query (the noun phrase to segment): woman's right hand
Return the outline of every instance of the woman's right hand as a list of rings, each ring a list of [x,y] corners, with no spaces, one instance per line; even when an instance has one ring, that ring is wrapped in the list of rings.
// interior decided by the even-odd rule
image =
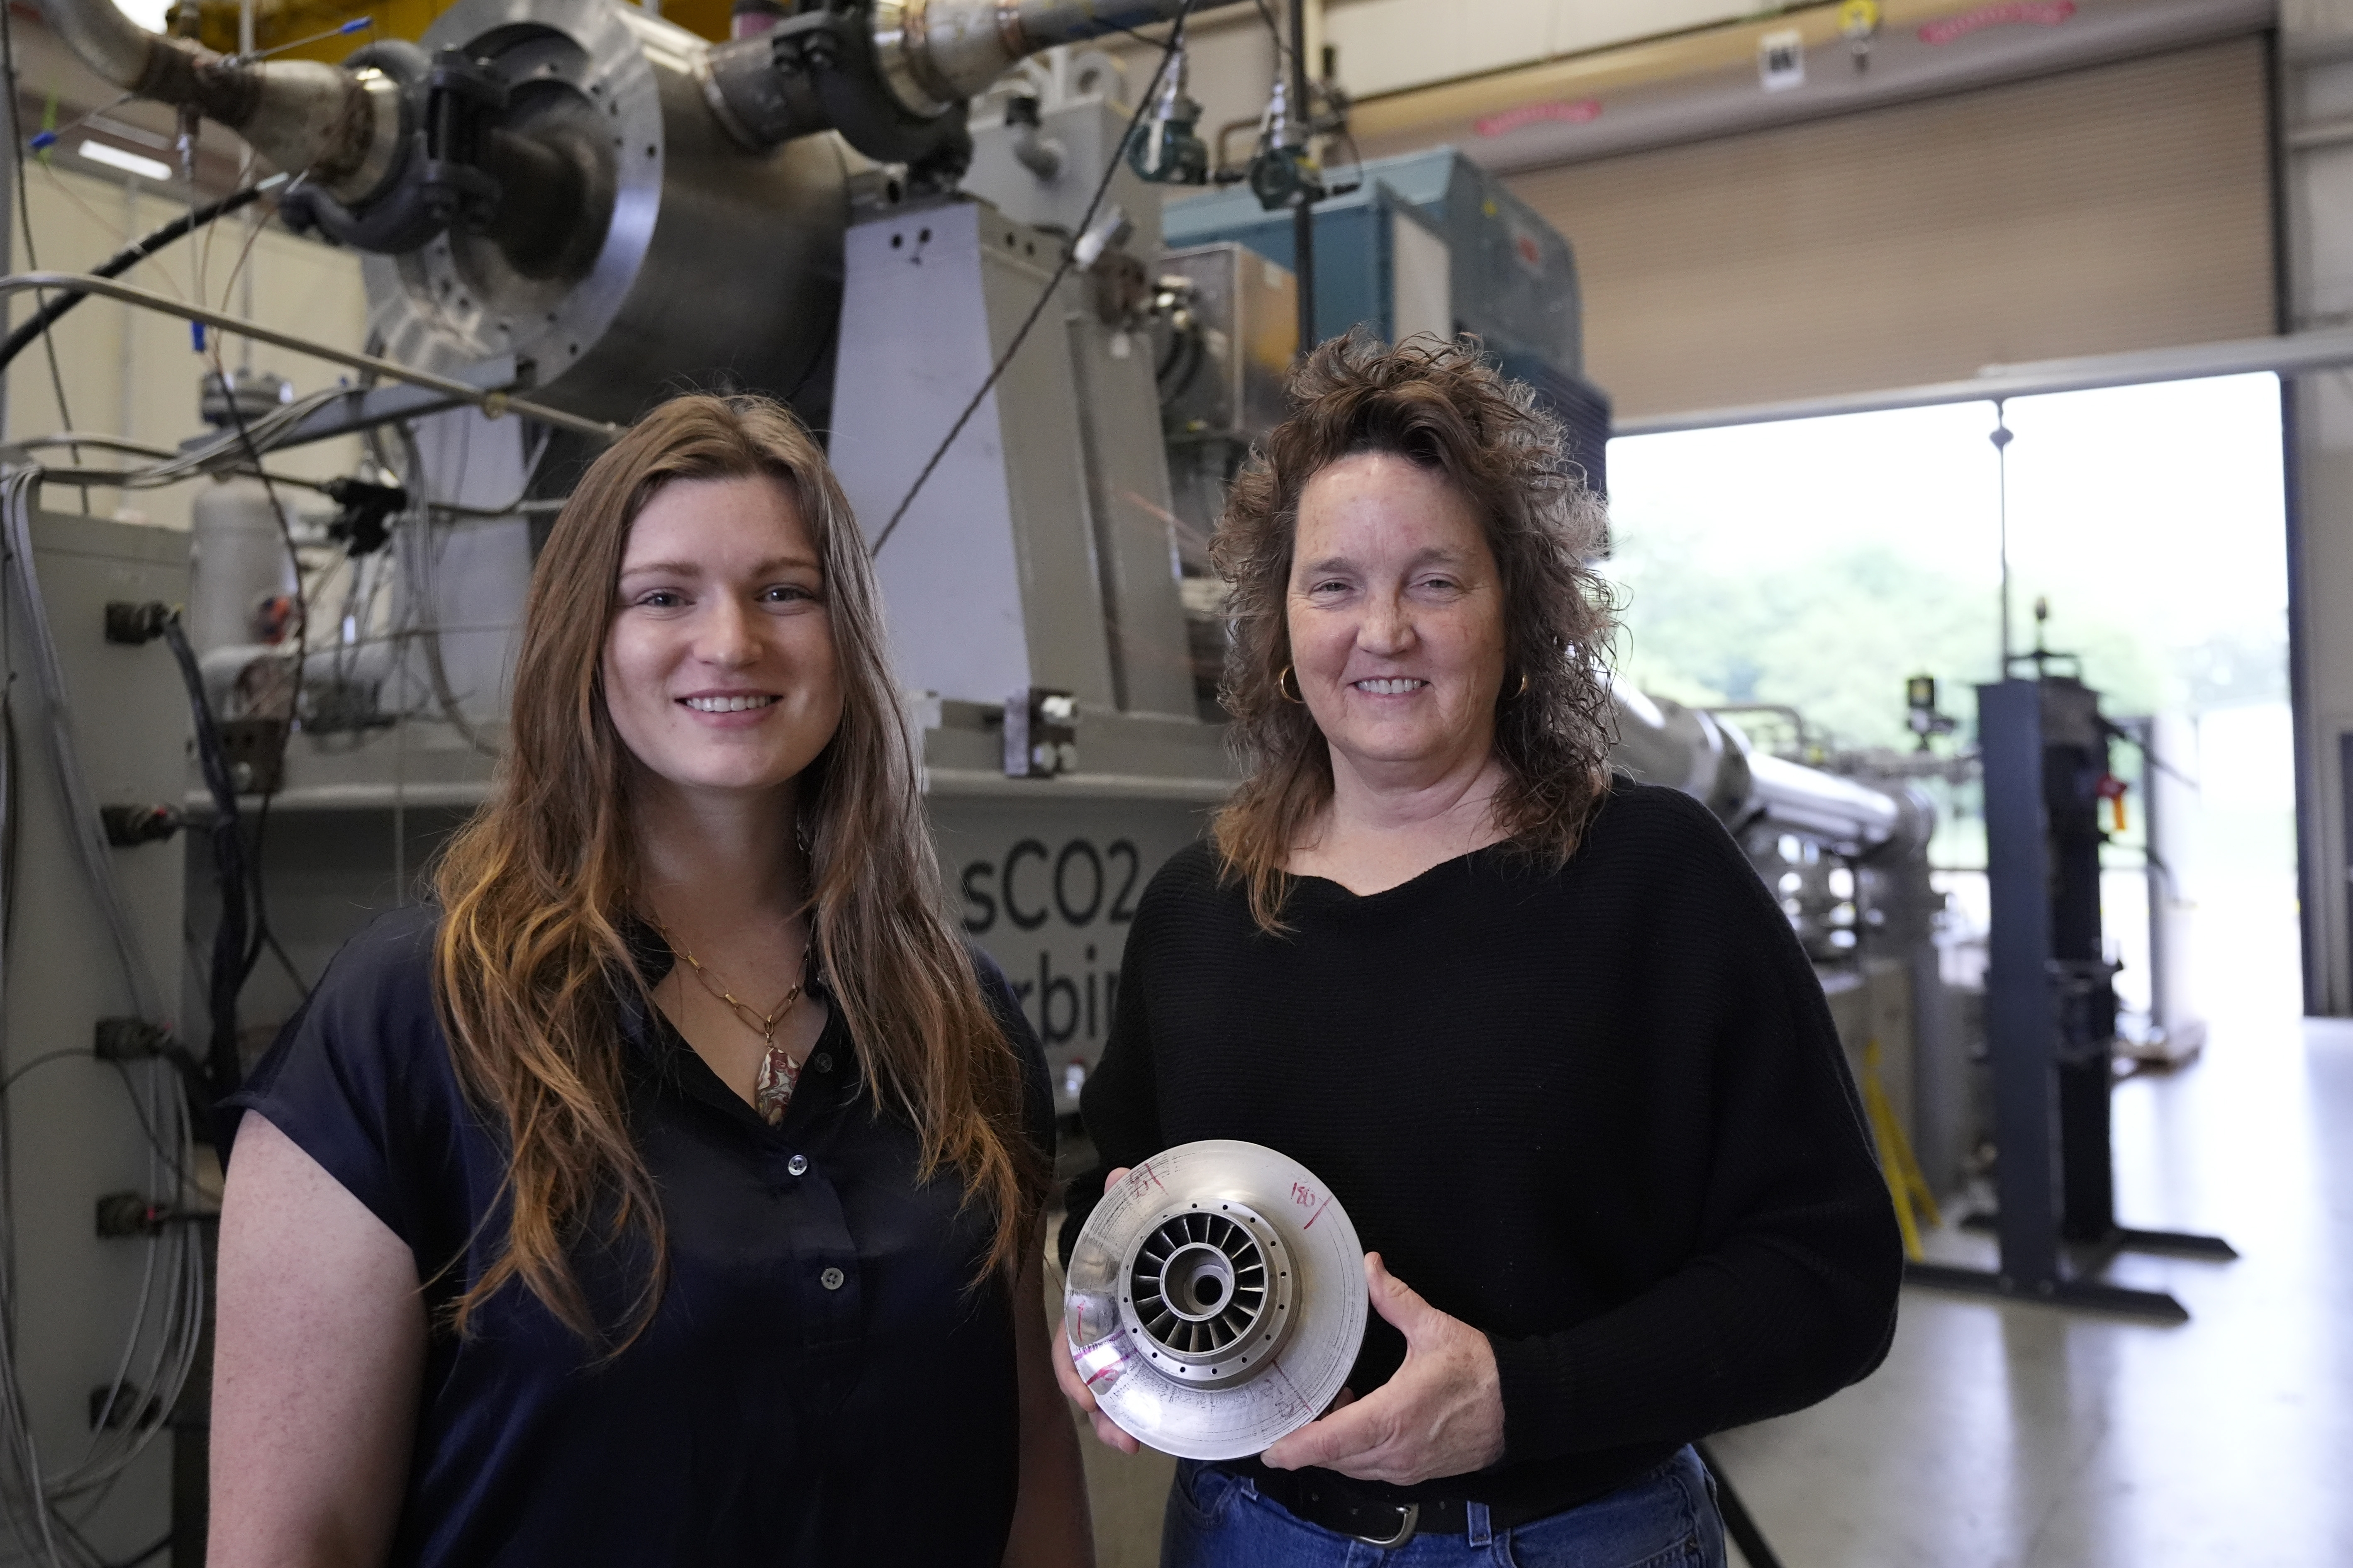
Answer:
[[[1056,1378],[1066,1396],[1089,1416],[1096,1437],[1105,1445],[1128,1455],[1138,1452],[1140,1446],[1136,1439],[1119,1427],[1100,1408],[1076,1368],[1066,1328],[1057,1321],[1052,1333],[1054,1347],[1052,1363]],[[1128,1168],[1123,1167],[1112,1170],[1105,1178],[1104,1190],[1106,1194],[1127,1174]]]

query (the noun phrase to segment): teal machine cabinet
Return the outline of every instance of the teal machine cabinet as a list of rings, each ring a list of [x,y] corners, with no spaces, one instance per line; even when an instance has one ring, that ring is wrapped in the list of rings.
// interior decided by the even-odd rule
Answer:
[[[1391,342],[1420,333],[1476,332],[1508,375],[1529,384],[1563,423],[1595,489],[1605,489],[1604,451],[1609,430],[1609,397],[1583,377],[1580,297],[1573,252],[1567,239],[1491,174],[1451,147],[1364,163],[1357,187],[1316,207],[1314,290],[1317,336],[1328,339],[1363,323]],[[1162,214],[1165,243],[1173,250],[1224,242],[1238,243],[1287,268],[1295,261],[1290,210],[1264,211],[1246,186],[1234,186],[1169,203]]]

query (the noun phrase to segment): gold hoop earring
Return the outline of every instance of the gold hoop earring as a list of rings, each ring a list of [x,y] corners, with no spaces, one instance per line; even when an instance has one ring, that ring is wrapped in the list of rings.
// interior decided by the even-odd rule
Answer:
[[[1279,673],[1277,683],[1279,694],[1286,700],[1303,705],[1303,692],[1294,693],[1297,688],[1293,665],[1286,664]]]
[[[1518,687],[1514,695],[1514,700],[1525,696],[1530,689],[1530,679],[1527,673],[1524,668],[1521,676]]]

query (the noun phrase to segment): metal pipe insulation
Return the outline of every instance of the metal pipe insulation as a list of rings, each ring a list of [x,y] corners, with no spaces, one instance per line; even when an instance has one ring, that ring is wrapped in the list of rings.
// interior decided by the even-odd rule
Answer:
[[[47,26],[74,54],[105,79],[141,98],[194,110],[237,132],[264,161],[290,173],[302,173],[340,200],[362,200],[385,183],[401,159],[403,134],[400,86],[376,71],[351,72],[311,60],[242,61],[216,55],[195,44],[154,34],[136,24],[108,0],[39,0]]]
[[[1934,806],[1913,787],[1899,781],[1880,784],[1850,778],[1751,751],[1745,734],[1706,713],[1617,684],[1611,690],[1620,736],[1610,760],[1641,781],[1676,788],[1702,801],[1726,826],[1738,831],[1760,821],[1813,837],[1836,852],[1859,858],[1899,858],[1925,847],[1935,825]]]
[[[825,129],[839,130],[857,149],[879,160],[921,164],[955,146],[965,104],[1021,59],[1047,49],[1236,4],[1239,0],[867,0],[804,11],[766,31],[711,48],[703,68],[707,95],[718,118],[747,146],[765,146]]]
[[[1215,9],[1236,0],[878,0],[873,12],[878,51],[892,81],[911,108],[918,107],[907,89],[917,91],[940,108],[976,96],[1018,60],[1055,47],[1173,20],[1182,14]]]
[[[1755,789],[1753,809],[1769,822],[1808,834],[1842,854],[1862,857],[1878,854],[1895,858],[1924,847],[1934,826],[1933,808],[1912,785],[1894,781],[1883,785],[1827,773],[1767,754],[1753,753],[1747,761]]]

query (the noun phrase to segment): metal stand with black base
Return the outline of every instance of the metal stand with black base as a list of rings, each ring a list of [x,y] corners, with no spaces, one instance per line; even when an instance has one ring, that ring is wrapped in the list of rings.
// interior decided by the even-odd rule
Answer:
[[[2100,931],[2099,805],[2116,795],[2096,693],[2074,678],[2048,674],[2048,655],[2037,651],[2035,679],[2010,679],[1978,688],[1991,916],[1986,1016],[1994,1080],[1999,1212],[1976,1222],[1999,1236],[2000,1264],[1992,1271],[1920,1262],[1906,1265],[1907,1284],[2173,1322],[2187,1321],[2188,1310],[2169,1293],[2116,1286],[2094,1279],[2119,1251],[2148,1251],[2227,1261],[2238,1254],[2220,1237],[2121,1227],[2115,1219],[2110,1116],[2116,1003]]]

